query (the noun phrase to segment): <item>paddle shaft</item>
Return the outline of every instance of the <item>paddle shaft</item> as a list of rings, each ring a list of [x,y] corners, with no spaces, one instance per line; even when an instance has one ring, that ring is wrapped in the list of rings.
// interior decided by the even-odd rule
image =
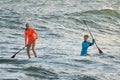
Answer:
[[[88,26],[87,27],[87,23],[84,21],[85,24],[92,38],[93,39],[94,39],[93,35]],[[94,40],[96,47],[101,55],[101,53],[104,53],[102,51],[98,46],[95,40]]]
[[[24,49],[26,47],[23,47],[23,48],[19,50],[19,51],[15,53],[15,55]]]
[[[90,31],[89,27],[88,29],[90,34],[92,38],[93,40],[94,38],[91,32]],[[99,51],[99,48],[95,40],[94,41],[96,46]]]

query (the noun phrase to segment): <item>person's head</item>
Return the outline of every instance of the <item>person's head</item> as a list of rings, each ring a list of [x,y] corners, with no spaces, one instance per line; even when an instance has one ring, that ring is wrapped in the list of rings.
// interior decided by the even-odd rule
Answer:
[[[26,29],[29,29],[30,27],[30,26],[27,22],[26,24]]]
[[[89,37],[88,35],[84,35],[84,41],[87,41]]]

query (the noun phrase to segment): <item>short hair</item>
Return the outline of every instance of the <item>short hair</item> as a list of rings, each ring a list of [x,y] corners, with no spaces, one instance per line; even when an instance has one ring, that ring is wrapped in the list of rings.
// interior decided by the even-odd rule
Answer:
[[[26,26],[30,24],[28,23],[26,23]]]
[[[90,37],[88,35],[84,35],[84,37]]]

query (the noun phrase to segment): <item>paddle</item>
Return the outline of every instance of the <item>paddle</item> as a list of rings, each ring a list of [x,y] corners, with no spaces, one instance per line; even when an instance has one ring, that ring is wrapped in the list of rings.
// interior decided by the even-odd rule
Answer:
[[[27,46],[24,47],[14,54],[11,58],[15,58],[16,54],[17,54],[25,48]]]
[[[17,52],[12,56],[11,57],[11,58],[15,58],[16,54],[17,54],[25,48],[27,46],[25,46]],[[35,38],[31,43],[36,40]]]
[[[83,21],[87,28],[92,38],[93,39],[94,39],[93,35],[88,26],[87,25],[86,21],[84,19]],[[97,48],[100,54],[103,54],[103,52],[98,46],[95,40],[96,49]]]

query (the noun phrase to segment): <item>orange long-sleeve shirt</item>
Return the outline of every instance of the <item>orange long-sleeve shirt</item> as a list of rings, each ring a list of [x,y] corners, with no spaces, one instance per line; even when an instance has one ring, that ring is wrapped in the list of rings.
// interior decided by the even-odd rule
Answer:
[[[28,29],[24,31],[24,43],[25,45],[33,41],[34,40],[36,39],[34,38],[38,38],[38,34],[35,29],[31,28],[28,28]]]

